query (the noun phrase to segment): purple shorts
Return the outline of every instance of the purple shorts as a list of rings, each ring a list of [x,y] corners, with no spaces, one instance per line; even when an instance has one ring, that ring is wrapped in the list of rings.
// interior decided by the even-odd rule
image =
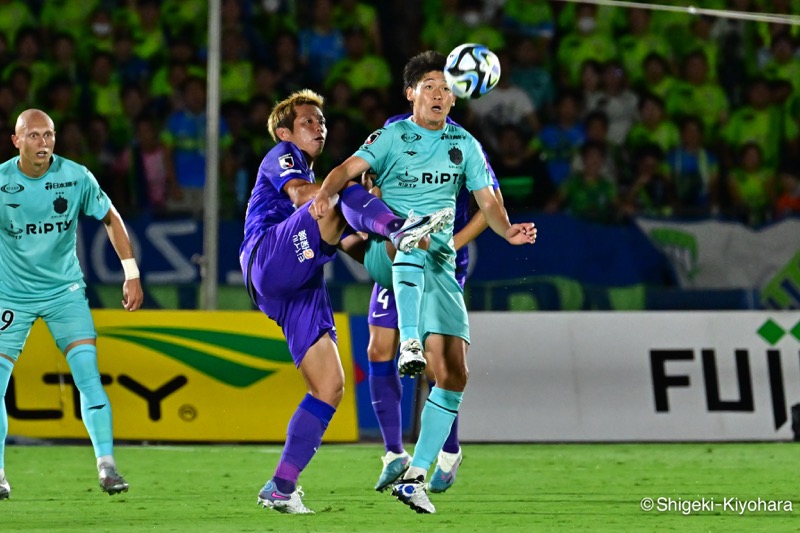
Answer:
[[[391,329],[398,329],[398,317],[395,297],[392,290],[384,288],[376,283],[373,288],[369,307],[368,324],[371,325]],[[463,290],[466,279],[466,268],[456,270],[456,279],[459,285]]]
[[[300,365],[307,351],[328,331],[336,342],[336,335],[331,304],[324,278],[323,266],[334,258],[337,248],[321,240],[318,224],[311,216],[306,204],[281,223],[266,229],[262,238],[249,258],[242,258],[245,279],[260,310],[281,326],[296,366]]]

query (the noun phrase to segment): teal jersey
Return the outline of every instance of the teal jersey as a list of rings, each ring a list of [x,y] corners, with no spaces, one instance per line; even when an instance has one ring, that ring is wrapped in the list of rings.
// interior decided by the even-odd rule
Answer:
[[[76,251],[78,217],[82,213],[101,220],[111,208],[111,201],[101,189],[96,179],[87,168],[64,158],[54,155],[49,170],[41,178],[29,178],[18,169],[18,156],[0,165],[0,244],[0,296],[10,299],[33,300],[47,299],[73,287],[82,288],[85,284]]]
[[[417,125],[408,118],[391,124],[372,133],[361,147],[353,154],[368,162],[377,176],[375,183],[381,189],[382,199],[398,216],[406,217],[411,209],[417,215],[426,215],[447,207],[455,209],[457,195],[464,185],[470,192],[494,185],[481,147],[471,134],[459,126],[448,124],[442,130],[428,130]],[[452,240],[452,223],[443,232],[432,236],[431,252],[435,246],[448,255],[455,255]],[[447,244],[439,236],[448,235]],[[443,250],[446,245],[452,250]]]

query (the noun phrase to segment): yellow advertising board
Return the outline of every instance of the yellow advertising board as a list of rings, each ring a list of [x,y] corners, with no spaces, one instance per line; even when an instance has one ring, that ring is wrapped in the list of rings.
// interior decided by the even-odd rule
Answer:
[[[132,313],[124,311],[98,310],[93,312],[98,335],[98,355],[101,377],[113,409],[115,439],[123,440],[249,442],[278,442],[284,440],[288,422],[306,391],[303,379],[295,367],[280,328],[261,313],[254,311],[139,311]],[[73,384],[68,367],[43,322],[39,319],[34,327],[14,371],[6,398],[10,435],[43,438],[88,438],[80,416],[79,395]],[[352,442],[358,439],[355,388],[349,325],[347,315],[337,314],[335,318],[340,352],[347,385],[343,399],[325,435],[327,442]]]

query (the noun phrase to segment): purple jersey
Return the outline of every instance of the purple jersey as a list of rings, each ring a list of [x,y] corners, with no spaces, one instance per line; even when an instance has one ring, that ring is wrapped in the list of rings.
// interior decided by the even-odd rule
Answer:
[[[279,143],[266,154],[259,167],[257,178],[249,199],[244,228],[244,239],[240,249],[240,257],[249,255],[264,230],[285,220],[295,211],[295,207],[283,187],[290,179],[302,179],[309,182],[315,182],[314,173],[299,148],[292,143],[285,141]]]
[[[240,261],[248,293],[259,309],[281,326],[295,363],[299,366],[308,349],[327,332],[336,341],[332,309],[324,279],[323,266],[335,256],[336,248],[321,239],[319,226],[308,211],[308,203],[296,209],[283,188],[287,181],[298,178],[310,182],[315,182],[314,175],[301,151],[292,143],[282,141],[263,158],[247,209],[244,240],[240,248]]]

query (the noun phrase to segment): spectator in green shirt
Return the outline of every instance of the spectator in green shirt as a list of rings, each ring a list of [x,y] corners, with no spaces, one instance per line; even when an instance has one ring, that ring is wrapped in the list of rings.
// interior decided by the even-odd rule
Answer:
[[[771,53],[763,68],[764,76],[768,79],[772,80],[777,79],[782,79],[790,81],[793,85],[794,91],[800,94],[800,59],[797,55],[797,49],[795,40],[788,32],[784,32],[777,35],[773,40],[770,49]]]
[[[600,144],[589,140],[581,148],[584,169],[581,173],[570,176],[561,186],[559,191],[558,202],[561,208],[567,212],[587,221],[598,223],[610,223],[617,220],[618,201],[616,187],[613,183],[603,178],[601,172],[605,156],[605,148]]]
[[[762,151],[756,143],[749,142],[741,146],[739,153],[739,165],[734,168],[728,181],[728,190],[731,201],[731,212],[745,223],[753,226],[758,226],[768,221],[771,217],[775,201],[775,170],[763,166]]]
[[[644,78],[644,60],[650,54],[655,53],[665,58],[671,59],[673,54],[669,41],[661,34],[651,31],[651,14],[650,10],[633,8],[628,10],[629,33],[623,35],[618,39],[617,44],[627,72],[633,83],[637,83]]]
[[[593,4],[578,4],[577,9],[577,30],[572,31],[563,37],[557,51],[557,62],[562,70],[559,75],[559,85],[576,85],[579,80],[580,68],[584,61],[591,59],[604,63],[616,57],[617,53],[617,47],[612,36],[597,29],[597,6]]]
[[[747,92],[747,104],[734,111],[729,122],[722,131],[723,138],[728,148],[729,161],[735,158],[734,154],[739,152],[746,143],[754,143],[760,148],[764,166],[773,170],[778,166],[782,150],[787,146],[787,142],[796,140],[798,136],[798,128],[796,123],[786,117],[781,108],[772,104],[770,86],[764,78],[754,78],[749,84]]]
[[[639,111],[640,121],[633,125],[628,135],[625,145],[628,150],[634,151],[647,145],[657,145],[665,154],[678,145],[680,140],[680,135],[677,126],[666,116],[664,100],[653,93],[643,93],[639,102]]]
[[[636,86],[640,92],[648,92],[656,95],[666,101],[669,93],[676,84],[676,80],[672,75],[671,67],[668,61],[662,56],[656,53],[649,53],[643,61],[643,71],[642,78]]]
[[[676,83],[669,93],[667,99],[667,111],[673,117],[692,115],[702,117],[706,130],[713,133],[728,121],[729,103],[725,94],[719,84],[711,80],[709,76],[709,66],[705,53],[701,51],[695,51],[688,54],[683,64],[684,79]]]
[[[254,74],[253,65],[246,40],[240,31],[228,30],[222,35],[221,44],[220,85],[220,98],[221,102],[237,101],[243,104],[250,100],[252,95]]]
[[[515,60],[512,64],[510,73],[502,73],[506,75],[510,75],[512,83],[524,90],[531,100],[540,116],[549,115],[554,101],[554,87],[551,75],[545,64],[547,52],[545,40],[529,37],[522,37],[514,47],[513,52]]]
[[[5,37],[8,43],[15,42],[18,32],[25,27],[32,27],[36,25],[36,20],[26,1],[18,0],[0,0],[0,31]]]
[[[346,80],[356,93],[366,89],[375,89],[380,91],[385,98],[392,81],[391,70],[387,61],[382,57],[374,54],[368,53],[366,36],[360,27],[351,27],[344,32],[346,56],[334,63],[325,81],[325,86],[328,90],[336,80]]]
[[[14,48],[16,56],[16,59],[3,70],[3,80],[7,80],[11,71],[17,67],[24,67],[31,73],[31,86],[30,90],[35,94],[46,85],[51,76],[52,71],[51,62],[45,61],[42,55],[42,48],[40,32],[33,28],[24,28],[17,35]]]
[[[674,184],[668,174],[663,171],[664,152],[656,145],[645,145],[638,148],[634,154],[633,163],[635,170],[633,180],[624,195],[621,209],[628,216],[667,217],[672,215],[675,204],[675,191]]]

